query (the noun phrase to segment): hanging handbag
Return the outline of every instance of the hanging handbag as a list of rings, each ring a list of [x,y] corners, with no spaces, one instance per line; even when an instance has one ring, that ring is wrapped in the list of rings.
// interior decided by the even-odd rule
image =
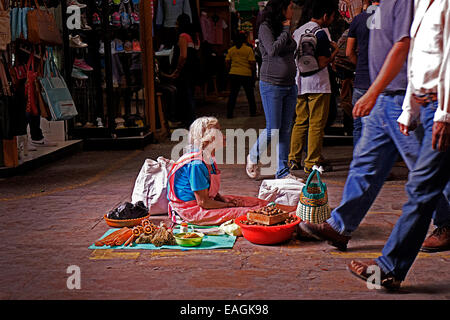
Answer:
[[[27,79],[25,85],[25,94],[27,101],[26,108],[26,112],[34,116],[39,115],[39,113],[36,96],[36,90],[35,83],[38,75],[34,68],[34,52],[31,52],[29,60],[27,66]]]
[[[52,119],[51,113],[49,109],[48,105],[44,98],[42,94],[42,90],[41,82],[39,81],[35,81],[36,92],[37,102],[41,117],[44,118],[49,121]],[[38,79],[42,78],[44,75],[44,58],[41,54],[41,56],[38,73]]]
[[[316,165],[309,176],[305,185],[302,190],[298,204],[296,214],[304,221],[312,223],[319,224],[327,220],[331,215],[331,211],[328,202],[328,197],[326,184],[321,181],[320,173]],[[311,182],[315,175],[317,177],[318,183]]]
[[[45,102],[48,106],[51,114],[54,121],[71,119],[78,114],[72,97],[64,79],[60,74],[54,61],[52,48],[47,48],[47,57],[44,68],[44,77],[39,79],[42,89],[41,93]]]
[[[58,45],[62,45],[62,40],[61,33],[56,24],[55,18],[46,6],[46,10],[41,10],[37,1],[38,0],[34,0],[36,6],[35,10],[30,11],[27,13],[28,31],[28,39],[31,43],[35,44]]]
[[[5,10],[3,2],[3,0],[0,0],[0,50],[6,50],[7,46],[11,41],[11,26],[10,13],[9,9]]]

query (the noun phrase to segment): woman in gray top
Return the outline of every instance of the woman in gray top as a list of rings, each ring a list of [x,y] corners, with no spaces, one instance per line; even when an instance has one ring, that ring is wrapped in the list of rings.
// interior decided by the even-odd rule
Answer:
[[[246,172],[250,178],[257,178],[261,172],[258,163],[261,154],[265,151],[269,142],[278,135],[278,162],[276,178],[283,178],[298,179],[289,172],[288,161],[292,125],[295,112],[297,93],[297,87],[295,79],[297,73],[294,55],[296,44],[290,33],[290,23],[292,16],[292,0],[269,0],[262,14],[262,20],[259,30],[258,36],[262,58],[262,63],[260,75],[260,93],[266,120],[266,129],[262,132],[247,158]]]

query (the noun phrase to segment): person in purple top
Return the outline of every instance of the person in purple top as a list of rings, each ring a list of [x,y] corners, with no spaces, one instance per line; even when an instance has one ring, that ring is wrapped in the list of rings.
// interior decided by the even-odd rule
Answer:
[[[373,14],[380,2],[373,0],[370,7],[365,11],[362,12],[354,18],[350,25],[347,42],[346,54],[349,58],[356,66],[353,90],[352,104],[355,105],[358,100],[366,93],[370,86],[369,61],[369,54],[368,50],[369,46],[369,36],[370,30],[368,27],[370,22],[369,18],[373,17]],[[362,126],[362,122],[361,118],[354,118],[353,142],[355,147],[361,136]]]

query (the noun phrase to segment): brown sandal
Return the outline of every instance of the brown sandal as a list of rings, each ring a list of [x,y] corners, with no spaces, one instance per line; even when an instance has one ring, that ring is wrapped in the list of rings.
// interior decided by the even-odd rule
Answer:
[[[367,272],[368,267],[373,265],[378,267],[377,263],[373,260],[368,264],[358,261],[352,260],[350,264],[347,265],[347,269],[355,276],[367,282],[369,278],[374,274],[372,273]],[[380,285],[389,290],[396,290],[400,289],[401,281],[397,280],[394,276],[388,275],[381,270],[381,274]]]

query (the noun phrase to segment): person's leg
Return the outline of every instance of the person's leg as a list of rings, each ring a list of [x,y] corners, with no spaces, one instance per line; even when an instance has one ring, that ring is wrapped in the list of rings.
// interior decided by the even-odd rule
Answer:
[[[331,94],[308,94],[309,118],[308,141],[307,155],[304,162],[305,170],[314,166],[320,164],[320,160],[323,144],[324,130],[327,122],[330,103]]]
[[[447,163],[450,163],[450,150],[443,152],[438,152],[432,149],[432,131],[433,119],[436,108],[429,105],[425,108],[422,108],[422,122],[425,128],[425,134],[419,154],[418,160],[409,175],[406,190],[409,199],[403,207],[403,212],[396,224],[387,242],[382,251],[382,256],[376,259],[377,264],[382,268],[385,273],[392,273],[399,280],[404,280],[418,253],[427,233],[432,216],[432,213],[435,209],[444,189],[448,183],[450,176],[450,168]]]
[[[40,127],[41,118],[40,115],[36,116],[31,115],[27,113],[27,120],[30,128],[30,132],[31,140],[34,141],[40,141],[45,138],[44,137],[42,131]]]
[[[233,113],[238,95],[240,90],[241,84],[241,82],[239,76],[234,75],[230,74],[229,77],[230,89],[230,93],[227,105],[227,118],[231,118],[233,117]]]
[[[353,157],[340,205],[332,211],[331,218],[326,221],[334,230],[341,234],[349,236],[357,228],[375,200],[398,155],[398,152],[392,140],[386,131],[384,125],[384,109],[390,107],[385,101],[384,96],[380,96],[374,108],[369,116],[365,117],[361,139],[354,150]]]
[[[309,117],[308,140],[308,150],[305,159],[305,168],[311,168],[315,165],[319,165],[322,152],[323,141],[323,137],[325,133],[325,126],[327,122],[330,103],[331,94],[327,93],[323,93],[319,94],[312,94],[308,95]]]
[[[256,104],[254,92],[254,82],[253,77],[243,77],[242,82],[246,95],[249,105],[249,110],[250,116],[255,116],[256,114]]]
[[[397,95],[399,96],[386,96],[385,98],[388,102],[390,107],[385,109],[385,126],[398,150],[409,170],[412,170],[417,160],[418,155],[422,138],[421,130],[417,129],[408,136],[403,135],[399,129],[397,120],[400,116],[402,112],[402,107],[404,99],[404,96]]]
[[[308,95],[302,95],[298,96],[295,111],[296,113],[295,122],[292,129],[291,140],[290,146],[289,161],[294,161],[300,165],[302,158],[302,153],[307,140],[307,135],[309,123]]]
[[[272,130],[276,130],[280,128],[281,118],[280,113],[282,102],[280,91],[280,86],[276,86],[265,82],[260,80],[260,92],[263,108],[265,113],[266,123],[266,127],[261,133],[258,138],[256,142],[253,146],[250,151],[250,159],[252,163],[258,163],[261,154],[266,151],[268,145],[272,139],[272,137],[277,133]]]
[[[285,93],[284,94],[280,120],[279,129],[278,157],[278,169],[276,174],[276,178],[282,178],[286,176],[290,172],[288,162],[290,146],[292,130],[292,119],[294,118],[296,106],[297,94],[298,89],[296,85],[290,87],[284,88]]]
[[[355,149],[357,143],[359,140],[361,136],[362,128],[363,123],[361,118],[357,118],[353,120],[353,145]],[[357,88],[354,88],[352,100],[353,107],[359,99],[368,91],[366,90],[361,89]]]
[[[450,227],[450,204],[449,206],[450,198],[450,181],[449,181],[443,191],[442,195],[439,199],[438,204],[436,210],[433,215],[433,222],[434,224],[437,228]]]

